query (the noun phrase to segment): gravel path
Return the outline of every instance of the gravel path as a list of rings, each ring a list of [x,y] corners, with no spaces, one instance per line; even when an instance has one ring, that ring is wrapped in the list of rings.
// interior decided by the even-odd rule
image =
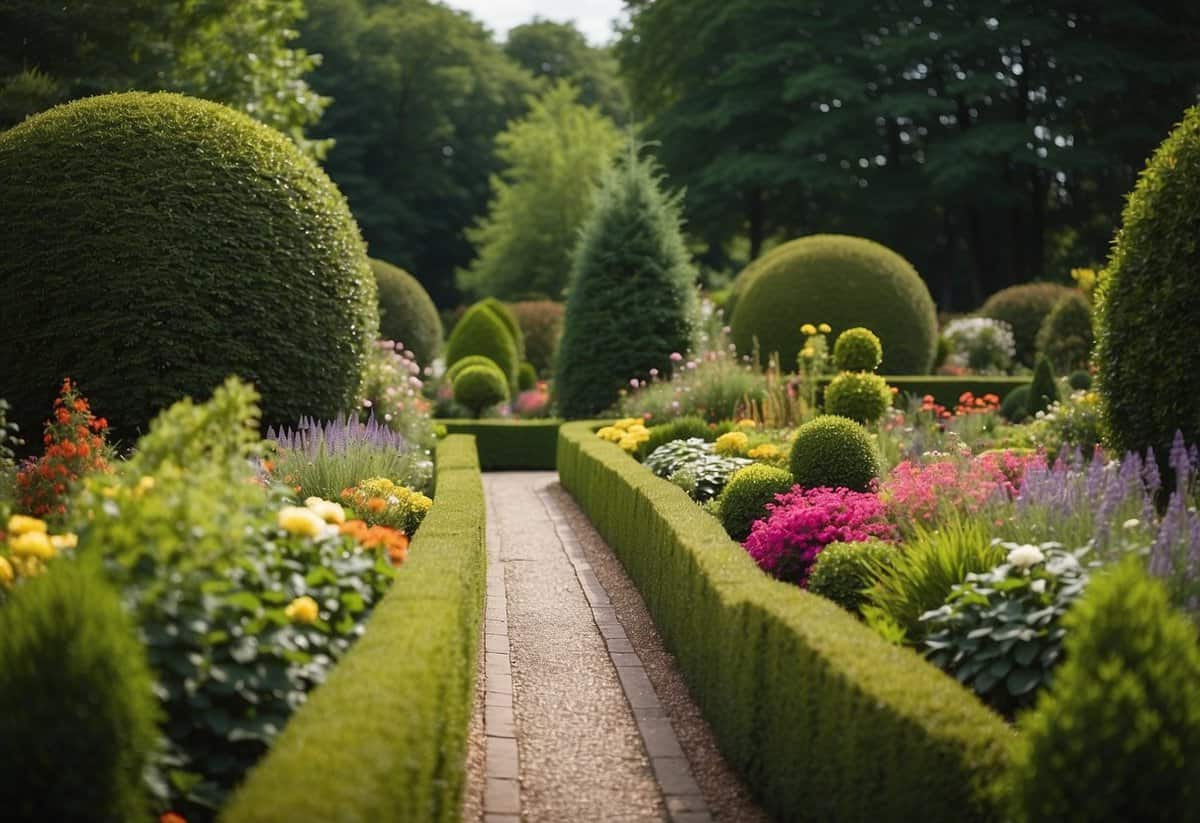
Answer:
[[[550,472],[486,473],[484,483],[488,499],[489,579],[485,670],[479,684],[486,708],[477,710],[472,736],[464,820],[494,823],[577,821],[670,821],[674,823],[713,821],[767,821],[716,751],[711,735],[656,635],[641,600],[611,553]],[[479,728],[480,715],[486,714],[485,734]]]

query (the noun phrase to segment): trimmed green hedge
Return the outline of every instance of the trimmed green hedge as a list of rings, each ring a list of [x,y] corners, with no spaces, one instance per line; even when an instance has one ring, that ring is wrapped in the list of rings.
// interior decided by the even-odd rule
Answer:
[[[450,436],[438,444],[435,502],[412,543],[409,558],[369,621],[366,632],[295,716],[220,816],[225,823],[291,823],[306,820],[430,822],[458,820],[464,776],[468,726],[473,709],[476,667],[485,592],[485,505],[478,461],[471,437]]]
[[[558,419],[518,420],[490,420],[440,419],[435,422],[445,426],[449,434],[469,434],[475,437],[481,466],[485,470],[554,470],[556,466],[556,452],[558,441],[558,431],[562,421]]]
[[[902,394],[908,394],[920,398],[927,394],[933,396],[936,402],[952,410],[957,405],[959,397],[968,390],[978,397],[992,392],[1002,400],[1013,390],[1030,382],[1030,377],[988,376],[966,376],[896,375],[883,377],[889,386],[897,387]],[[820,392],[832,380],[831,376],[820,379]]]
[[[832,821],[920,820],[925,821],[999,820],[993,785],[1006,766],[1014,732],[974,696],[909,650],[890,645],[833,603],[764,575],[712,517],[702,516],[683,491],[647,471],[615,446],[593,436],[594,423],[565,423],[559,432],[558,467],[562,481],[615,551],[642,594],[664,641],[674,655],[726,758],[740,771],[759,799],[779,820]]]

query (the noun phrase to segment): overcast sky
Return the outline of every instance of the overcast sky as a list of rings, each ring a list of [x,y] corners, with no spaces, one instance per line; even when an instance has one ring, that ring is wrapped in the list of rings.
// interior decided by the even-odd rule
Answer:
[[[594,44],[601,45],[613,39],[611,21],[620,15],[623,7],[622,0],[442,0],[447,6],[468,11],[492,30],[499,40],[503,40],[510,28],[526,22],[537,16],[559,22],[574,21],[578,29]]]

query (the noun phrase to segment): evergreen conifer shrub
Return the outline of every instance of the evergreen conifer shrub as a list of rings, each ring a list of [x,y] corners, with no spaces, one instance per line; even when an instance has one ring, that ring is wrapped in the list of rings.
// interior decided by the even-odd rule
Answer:
[[[429,366],[441,351],[444,333],[441,318],[431,297],[418,280],[406,271],[382,260],[370,259],[370,264],[376,280],[380,315],[380,338],[402,342],[416,357],[418,363],[423,366]]]
[[[1035,414],[1040,411],[1046,411],[1053,403],[1058,401],[1060,397],[1053,369],[1048,359],[1043,355],[1038,358],[1030,388],[1030,393],[1028,403],[1028,414]]]
[[[668,375],[673,364],[670,354],[687,352],[691,341],[696,301],[693,285],[695,276],[681,233],[678,198],[663,193],[653,161],[637,158],[632,151],[606,176],[574,253],[563,335],[558,356],[555,390],[561,414],[567,418],[589,417],[610,407],[617,400],[619,389],[634,377],[646,377],[652,368]]]
[[[379,325],[376,289],[359,231],[343,197],[319,166],[280,133],[224,106],[175,94],[124,93],[85,98],[45,111],[0,135],[0,394],[8,399],[23,430],[36,432],[64,376],[75,379],[121,436],[128,436],[182,396],[202,396],[233,372],[254,383],[262,394],[264,423],[291,424],[304,416],[331,419],[354,406]]]

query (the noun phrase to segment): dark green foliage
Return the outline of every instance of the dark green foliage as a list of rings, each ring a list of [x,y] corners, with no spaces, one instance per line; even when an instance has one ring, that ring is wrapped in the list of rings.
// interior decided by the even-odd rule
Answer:
[[[877,541],[834,543],[827,546],[819,553],[808,578],[807,589],[832,601],[850,613],[857,614],[865,601],[864,591],[876,582],[880,569],[888,567],[899,550],[894,544]]]
[[[391,589],[375,609],[367,631],[291,721],[221,815],[223,823],[316,820],[388,820],[406,823],[448,823],[459,819],[466,761],[467,732],[474,702],[476,665],[482,621],[486,562],[483,492],[477,459],[469,437],[450,436],[438,444],[436,502],[424,520]]]
[[[1080,291],[1071,291],[1059,299],[1040,327],[1035,341],[1038,354],[1047,356],[1057,373],[1066,373],[1087,368],[1094,342],[1091,304]]]
[[[646,377],[654,367],[665,376],[672,370],[671,353],[689,350],[696,299],[692,286],[695,277],[681,233],[677,199],[663,194],[652,161],[636,158],[632,151],[606,176],[574,253],[563,336],[558,357],[555,390],[561,414],[567,419],[590,416],[610,407],[617,399],[619,390],[632,377]]]
[[[868,372],[858,371],[846,371],[834,377],[824,390],[824,409],[827,414],[847,417],[864,425],[873,424],[882,418],[892,403],[891,391],[884,377]]]
[[[564,304],[548,300],[530,300],[509,304],[520,325],[525,341],[527,358],[538,370],[540,374],[548,375],[552,373],[562,331],[565,309]]]
[[[1078,291],[1067,286],[1051,283],[1029,283],[1006,288],[992,295],[977,312],[981,316],[996,319],[1008,323],[1012,329],[1016,348],[1015,357],[1016,361],[1027,366],[1033,365],[1037,350],[1036,339],[1042,325],[1060,299]]]
[[[535,388],[538,378],[536,369],[530,362],[521,362],[518,369],[518,377],[517,382],[519,390],[526,391]]]
[[[649,430],[649,438],[638,446],[638,459],[643,459],[660,446],[672,441],[692,438],[696,438],[710,442],[715,440],[718,435],[703,418],[692,416],[687,416],[653,426]]]
[[[20,584],[0,610],[0,699],[5,707],[0,720],[0,791],[6,821],[88,820],[118,823],[149,819],[149,806],[141,776],[157,742],[157,702],[144,650],[116,594],[89,561],[64,559],[54,562],[43,575]]]
[[[453,382],[454,400],[474,413],[477,418],[486,409],[509,400],[509,391],[508,382],[503,374],[495,367],[482,365],[468,366],[457,374]]]
[[[883,373],[924,374],[931,369],[936,349],[937,323],[934,303],[921,277],[904,258],[882,245],[863,238],[838,235],[812,235],[779,246],[739,275],[739,295],[731,320],[733,339],[740,353],[751,353],[756,338],[763,356],[778,351],[783,364],[794,364],[805,339],[799,330],[802,322],[826,322],[836,330],[864,325],[878,335],[883,348]]]
[[[456,361],[451,365],[447,369],[444,375],[445,380],[452,383],[459,373],[471,366],[487,366],[499,369],[499,366],[491,358],[481,355],[468,355]]]
[[[407,272],[384,261],[371,259],[370,264],[376,279],[380,317],[380,338],[401,342],[416,355],[417,362],[423,366],[429,366],[441,351],[444,333],[440,316],[431,298],[417,279]]]
[[[459,360],[470,355],[480,355],[491,359],[505,376],[510,385],[515,385],[519,360],[517,346],[503,319],[490,307],[482,303],[477,303],[468,308],[451,332],[445,348],[445,359],[448,367],[452,367]]]
[[[767,516],[766,504],[775,502],[776,495],[787,493],[794,486],[790,472],[779,468],[762,464],[755,464],[741,469],[732,475],[718,499],[718,518],[730,537],[739,542],[745,540],[755,521]]]
[[[833,354],[834,366],[840,371],[875,371],[882,361],[882,345],[877,335],[868,328],[856,327],[844,331],[839,334],[834,345]]]
[[[525,345],[524,336],[516,315],[507,304],[493,297],[488,297],[478,302],[491,309],[502,322],[512,338],[516,346],[519,359],[523,360],[525,356]]]
[[[560,421],[556,419],[542,419],[464,420],[446,419],[437,421],[446,427],[449,434],[466,434],[474,436],[481,466],[485,471],[506,470],[554,470]]]
[[[826,487],[842,487],[857,491],[866,491],[877,479],[881,471],[880,459],[875,444],[862,426],[848,418],[831,415],[822,415],[803,425],[797,430],[789,457],[789,466],[795,482],[805,488]]]
[[[1023,384],[1010,392],[1001,403],[1000,412],[1009,422],[1020,423],[1030,416],[1030,408],[1032,389],[1031,384]]]
[[[1072,390],[1087,390],[1091,388],[1093,384],[1092,376],[1089,372],[1080,370],[1072,372],[1068,377],[1068,384]]]
[[[1038,357],[1030,390],[1028,405],[1028,413],[1034,415],[1038,412],[1047,410],[1051,404],[1058,401],[1060,397],[1053,369],[1048,359],[1043,355]]]
[[[1099,289],[1096,356],[1104,419],[1115,452],[1154,450],[1160,457],[1167,454],[1175,432],[1180,430],[1187,444],[1200,442],[1200,326],[1197,322],[1197,307],[1200,297],[1200,109],[1193,107],[1150,159],[1126,205],[1121,228]]]
[[[1012,731],[968,692],[909,650],[888,645],[833,603],[765,575],[714,519],[701,515],[686,494],[653,475],[593,434],[594,423],[565,423],[560,430],[559,472],[563,483],[612,548],[645,599],[649,611],[712,729],[723,754],[774,818],[783,821],[880,821],[882,809],[888,819],[949,823],[997,821],[1001,817],[987,788],[1005,767]]]
[[[579,89],[579,100],[584,105],[597,107],[616,122],[623,123],[628,120],[628,101],[624,86],[618,75],[618,66],[609,48],[591,45],[573,22],[559,22],[537,17],[531,21],[508,30],[503,46],[504,53],[536,77],[547,81],[568,80]]]
[[[1059,821],[1178,821],[1194,819],[1200,798],[1200,652],[1193,623],[1170,608],[1163,585],[1145,576],[1140,561],[1131,558],[1114,570],[1096,577],[1084,596],[1065,617],[1065,658],[1048,693],[1041,696],[1035,709],[1021,718],[1009,784],[1015,819],[1028,823]]]
[[[303,416],[332,419],[355,404],[369,348],[379,329],[375,286],[357,228],[340,194],[317,165],[280,134],[220,105],[169,94],[132,93],[88,98],[54,109],[0,135],[0,280],[0,396],[7,396],[24,431],[36,431],[64,375],[72,376],[119,434],[129,435],[183,395],[203,396],[232,372],[254,383],[262,394],[264,422],[290,425]]]
[[[719,495],[731,476],[741,468],[750,465],[752,460],[715,454],[712,443],[699,438],[686,438],[665,443],[652,451],[644,461],[645,467],[659,477],[665,478],[686,491],[691,498],[700,502],[711,500]]]

